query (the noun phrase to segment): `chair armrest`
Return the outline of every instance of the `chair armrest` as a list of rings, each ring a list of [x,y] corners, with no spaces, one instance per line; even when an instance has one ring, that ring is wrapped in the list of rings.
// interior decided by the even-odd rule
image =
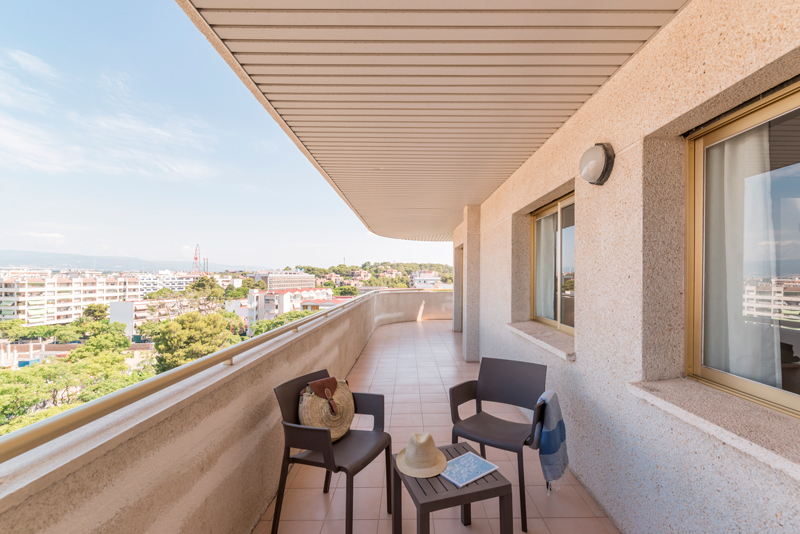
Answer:
[[[546,403],[543,401],[538,402],[533,411],[532,430],[531,434],[526,444],[530,446],[534,449],[539,449],[542,431],[543,429],[544,414],[546,407]]]
[[[461,419],[458,413],[458,407],[462,404],[471,400],[477,400],[477,380],[471,380],[451,387],[449,391],[450,400],[451,416],[453,424],[455,424],[461,421]],[[480,411],[480,407],[478,404],[477,411]]]
[[[361,393],[354,392],[353,394],[355,409],[355,413],[361,414],[372,415],[374,419],[373,431],[384,432],[384,395],[380,394]]]
[[[299,449],[316,451],[322,454],[325,468],[330,471],[336,471],[336,466],[334,460],[330,429],[326,428],[320,428],[288,423],[283,421],[285,440],[286,447],[290,447]]]

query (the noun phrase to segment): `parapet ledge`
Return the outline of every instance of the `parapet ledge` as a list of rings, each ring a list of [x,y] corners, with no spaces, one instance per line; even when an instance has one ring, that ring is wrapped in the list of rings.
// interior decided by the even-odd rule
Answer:
[[[510,331],[523,338],[555,355],[567,361],[575,361],[575,356],[574,337],[538,322],[530,321],[510,323],[505,325]]]
[[[687,378],[628,383],[628,390],[635,396],[775,469],[780,471],[800,482],[800,449],[797,445],[797,438],[800,434],[800,420]]]

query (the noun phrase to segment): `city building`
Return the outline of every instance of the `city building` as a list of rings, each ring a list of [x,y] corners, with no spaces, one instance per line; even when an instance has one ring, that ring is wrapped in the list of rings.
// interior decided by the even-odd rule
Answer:
[[[251,289],[248,295],[247,304],[248,308],[247,323],[250,328],[257,321],[273,319],[278,316],[291,311],[302,310],[302,301],[314,299],[332,299],[333,293],[330,288],[294,288],[279,290],[259,290]]]
[[[253,279],[257,282],[263,280],[267,285],[267,290],[277,290],[299,288],[315,288],[315,279],[314,275],[298,270],[280,271],[282,270],[270,270],[256,272]]]
[[[93,304],[102,304],[106,305],[116,302],[141,299],[141,288],[138,279],[131,277],[84,277],[79,273],[70,273],[69,277],[60,275],[43,278],[35,275],[28,275],[4,278],[0,283],[0,318],[4,320],[21,319],[31,326],[69,323],[81,317],[86,306]]]
[[[341,279],[338,285],[339,286],[348,286],[361,287],[364,285],[362,281],[358,280],[350,279]]]
[[[166,288],[175,292],[182,292],[204,275],[197,273],[174,272],[167,270],[161,270],[156,273],[132,273],[140,282],[142,290],[142,296]]]
[[[365,281],[371,278],[372,277],[371,273],[368,272],[364,270],[355,270],[351,272],[351,277],[355,280],[361,281]]]
[[[335,273],[328,273],[323,276],[326,282],[327,281],[333,281],[336,287],[340,286],[342,281],[342,277],[339,275]]]
[[[421,289],[430,288],[437,288],[441,282],[441,278],[438,272],[426,270],[420,270],[412,273],[409,277],[409,287]]]
[[[164,321],[176,318],[180,315],[199,309],[199,303],[190,299],[179,298],[175,299],[150,299],[121,302],[110,302],[109,307],[109,321],[124,323],[126,327],[125,333],[129,336],[136,335],[136,328],[149,321]]]
[[[397,278],[402,277],[404,273],[401,272],[392,268],[388,268],[379,274],[379,277],[390,278]]]
[[[238,288],[242,286],[242,278],[235,278],[230,275],[212,274],[211,277],[215,279],[220,286],[224,289],[228,289],[228,286],[232,285],[234,289]]]
[[[301,307],[303,311],[315,311],[327,309],[347,301],[348,299],[311,299],[309,300],[305,300],[301,302]]]

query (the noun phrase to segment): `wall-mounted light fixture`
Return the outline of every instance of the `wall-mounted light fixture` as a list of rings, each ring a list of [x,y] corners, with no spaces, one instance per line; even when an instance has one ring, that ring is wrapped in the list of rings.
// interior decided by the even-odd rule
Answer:
[[[613,149],[610,144],[604,143],[599,143],[586,151],[581,158],[580,162],[579,171],[581,177],[591,184],[596,185],[601,185],[606,182],[612,170],[615,158]]]

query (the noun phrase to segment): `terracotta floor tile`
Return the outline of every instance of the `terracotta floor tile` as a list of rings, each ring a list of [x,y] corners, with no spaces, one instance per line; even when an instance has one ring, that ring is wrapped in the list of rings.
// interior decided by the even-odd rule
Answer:
[[[452,426],[446,427],[437,427],[425,426],[423,431],[430,434],[434,441],[437,446],[440,446],[450,444],[452,441]]]
[[[385,485],[386,474],[385,469],[385,461],[384,456],[382,453],[376,460],[361,471],[354,477],[354,488],[383,488]],[[347,476],[342,473],[338,480],[337,488],[345,488],[347,483]]]
[[[432,514],[433,519],[461,519],[461,506],[455,507],[437,511]],[[471,504],[471,517],[476,518],[483,519],[487,518],[487,514],[485,510],[482,502],[477,502]]]
[[[427,385],[423,385],[418,387],[421,394],[447,394],[448,390],[441,385],[431,386]]]
[[[391,415],[392,426],[404,427],[409,426],[414,427],[418,427],[421,432],[423,424],[423,415],[420,413],[417,414],[395,414]]]
[[[487,517],[492,518],[499,518],[499,499],[495,498],[484,501],[483,502]],[[531,518],[539,518],[540,516],[534,502],[526,490],[526,517]],[[512,489],[513,497],[512,501],[513,513],[513,518],[520,518],[521,514],[519,504],[519,486],[513,486]]]
[[[353,520],[353,534],[376,534],[378,527],[378,520]],[[326,520],[324,523],[320,534],[345,534],[346,530],[346,520]]]
[[[430,402],[445,403],[449,403],[449,396],[445,393],[436,393],[432,394],[422,393],[420,394],[421,402],[425,403]]]
[[[515,519],[513,523],[513,534],[551,534],[543,519],[537,518],[527,518],[527,533],[524,533],[521,528],[521,523],[519,519]],[[500,534],[500,528],[499,519],[495,518],[490,518],[489,520],[493,533],[494,534]]]
[[[452,427],[452,420],[450,414],[436,414],[424,413],[422,416],[424,425],[429,426],[448,426]]]
[[[544,520],[549,529],[552,534],[608,534],[607,530],[599,518],[545,518]]]
[[[402,522],[402,534],[415,534],[417,531],[417,523],[416,519],[406,520],[405,518]],[[380,520],[379,522],[377,534],[392,534],[392,529],[391,520]],[[433,533],[433,530],[430,531]]]
[[[379,507],[381,496],[381,492],[377,491],[373,488],[354,488],[353,511],[354,519],[370,519],[377,520],[380,512]],[[329,510],[326,516],[326,521],[333,520],[341,520],[345,519],[346,511],[346,492],[344,488],[337,488],[332,499]]]
[[[423,408],[419,402],[415,403],[393,403],[392,410],[392,414],[405,413],[424,413],[422,410]]]
[[[402,443],[404,447],[410,436],[414,433],[418,433],[422,430],[418,427],[397,427],[393,426],[388,429],[388,433],[392,436],[392,443]]]
[[[572,486],[563,485],[556,491],[551,491],[548,497],[546,486],[529,486],[528,491],[534,501],[539,512],[543,518],[595,518],[595,515]]]
[[[460,519],[434,519],[433,523],[435,534],[492,534],[492,530],[488,519],[477,519],[473,517],[470,526],[463,526]]]
[[[543,475],[540,462],[538,459],[535,461],[523,461],[525,484],[527,486],[546,486],[546,482]],[[568,485],[566,480],[561,484]]]
[[[270,534],[271,525],[271,521],[260,521],[252,532],[251,534]]]
[[[278,534],[319,534],[323,525],[323,521],[290,521],[281,519],[281,520],[278,526]]]
[[[397,384],[394,388],[394,394],[420,394],[420,386],[416,385]]]
[[[607,530],[609,534],[621,534],[621,533],[614,524],[611,520],[610,518],[600,518],[601,523],[604,525]]]
[[[401,394],[395,393],[393,396],[393,403],[421,403],[420,393]]]
[[[593,512],[597,518],[605,518],[606,516],[605,512],[602,509],[583,487],[579,484],[573,485],[573,487],[578,493]]]
[[[335,491],[324,494],[321,489],[287,489],[284,496],[281,514],[281,521],[285,520],[289,521],[294,520],[316,520],[320,521],[324,520],[330,506]]]
[[[298,465],[293,468],[298,471],[292,482],[287,486],[290,488],[317,489],[321,490],[323,489],[326,470],[321,468],[314,467],[303,465]],[[341,475],[340,473],[332,473],[331,478],[331,487],[335,488]]]
[[[425,403],[422,407],[422,414],[450,414],[450,408],[449,403]]]

